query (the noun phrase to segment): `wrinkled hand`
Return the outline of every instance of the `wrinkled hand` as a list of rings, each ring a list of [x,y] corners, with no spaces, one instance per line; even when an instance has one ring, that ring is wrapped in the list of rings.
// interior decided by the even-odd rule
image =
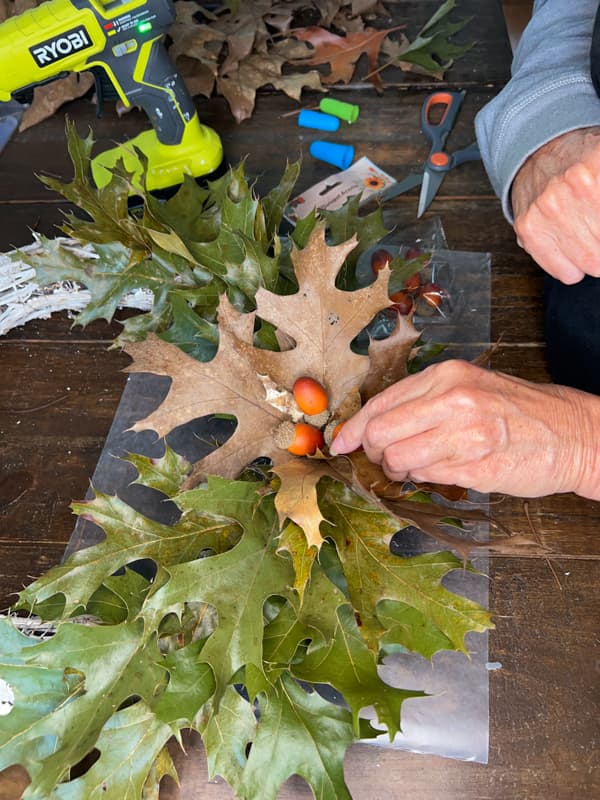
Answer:
[[[513,182],[511,197],[515,219],[514,227],[520,244],[546,272],[566,284],[575,284],[587,274],[600,278],[600,131],[600,127],[591,127],[573,131],[556,138],[539,149],[526,161]]]
[[[569,388],[546,384],[534,384],[456,360],[451,360],[427,368],[398,382],[367,402],[363,408],[347,422],[335,440],[335,453],[351,452],[362,444],[369,459],[381,465],[390,479],[459,485],[485,492],[497,492],[530,497],[573,491],[585,497],[600,499],[600,398]]]

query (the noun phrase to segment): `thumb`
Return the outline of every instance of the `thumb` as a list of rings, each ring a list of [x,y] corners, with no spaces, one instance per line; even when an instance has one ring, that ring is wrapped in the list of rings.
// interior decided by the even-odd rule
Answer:
[[[366,420],[363,420],[363,416],[360,412],[345,423],[342,428],[333,441],[329,449],[331,455],[340,455],[350,453],[357,449],[362,443],[362,436]]]

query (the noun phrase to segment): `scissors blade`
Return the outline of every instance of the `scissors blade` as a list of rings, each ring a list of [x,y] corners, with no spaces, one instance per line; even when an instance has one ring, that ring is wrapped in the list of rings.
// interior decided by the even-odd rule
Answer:
[[[406,192],[422,183],[423,177],[423,172],[409,175],[401,181],[395,183],[390,186],[381,194],[379,199],[384,202]]]
[[[422,186],[420,194],[417,214],[417,218],[420,218],[429,206],[436,194],[445,176],[445,172],[433,172],[427,169],[423,174]]]

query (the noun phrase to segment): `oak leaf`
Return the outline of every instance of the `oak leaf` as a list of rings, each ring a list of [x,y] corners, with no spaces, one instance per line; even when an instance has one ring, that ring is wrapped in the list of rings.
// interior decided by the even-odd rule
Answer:
[[[326,461],[294,459],[285,464],[272,469],[282,480],[281,487],[276,496],[275,505],[282,528],[286,519],[292,520],[303,530],[308,546],[319,548],[323,540],[320,531],[320,525],[325,519],[320,510],[317,501],[317,486],[322,477],[332,474]],[[284,542],[280,549],[289,549]]]
[[[408,363],[411,352],[420,335],[408,317],[397,313],[396,324],[390,335],[386,338],[381,340],[371,340],[369,347],[370,369],[360,388],[362,400],[364,402],[380,392],[408,375]]]
[[[348,83],[352,78],[357,60],[365,53],[368,58],[368,64],[371,82],[379,89],[383,86],[379,73],[375,72],[382,44],[391,31],[397,28],[379,30],[372,28],[367,28],[363,31],[352,33],[342,37],[318,26],[294,31],[294,36],[313,45],[314,50],[307,63],[313,65],[329,64],[330,73],[322,78],[323,82],[329,84],[340,82]]]
[[[226,99],[237,122],[250,117],[254,108],[256,92],[259,88],[268,85],[283,92],[293,99],[299,100],[303,88],[309,88],[318,91],[322,91],[320,75],[315,71],[288,75],[281,74],[286,59],[275,54],[260,53],[247,56],[232,69],[217,78],[217,89]]]
[[[281,483],[275,502],[281,529],[287,518],[301,528],[306,538],[306,552],[284,538],[280,549],[288,549],[304,578],[297,578],[299,592],[308,579],[311,563],[324,541],[320,526],[326,521],[318,502],[318,485],[325,475],[346,484],[373,505],[394,516],[401,527],[412,524],[466,555],[473,544],[442,529],[440,523],[452,523],[452,515],[446,506],[433,502],[427,493],[416,494],[414,487],[391,482],[379,466],[370,463],[363,452],[335,458],[297,458],[278,445],[274,433],[283,421],[298,419],[291,392],[295,379],[307,374],[327,389],[331,418],[342,420],[354,414],[363,401],[407,375],[408,361],[419,335],[409,319],[398,315],[395,329],[388,339],[370,342],[367,356],[353,351],[350,344],[380,310],[389,305],[388,290],[389,270],[382,270],[372,285],[349,293],[335,286],[344,263],[355,245],[355,239],[336,246],[327,245],[323,224],[314,229],[303,249],[293,248],[292,255],[298,292],[281,296],[262,287],[256,292],[256,313],[238,313],[223,294],[219,306],[219,347],[212,361],[201,363],[154,336],[125,348],[134,359],[128,371],[145,371],[171,377],[172,385],[164,401],[151,415],[133,425],[135,431],[151,427],[162,436],[192,419],[215,413],[233,415],[239,424],[227,441],[193,467],[183,487],[190,489],[212,474],[235,479],[247,465],[259,458],[268,458]],[[274,325],[279,341],[285,341],[287,349],[276,351],[256,347],[253,337],[257,318]],[[483,512],[466,509],[459,517],[477,520],[485,519]],[[457,493],[443,495],[453,500]]]
[[[296,294],[282,296],[261,288],[256,293],[256,313],[240,314],[222,295],[218,311],[220,338],[217,354],[211,362],[199,363],[176,348],[152,336],[145,341],[128,345],[126,349],[135,360],[128,371],[145,371],[172,377],[172,385],[166,399],[149,417],[136,423],[134,429],[154,428],[162,437],[175,427],[195,418],[214,413],[232,414],[239,420],[236,430],[226,443],[195,465],[187,485],[194,486],[208,473],[235,478],[248,463],[259,457],[269,457],[277,467],[294,457],[277,446],[273,438],[274,429],[288,417],[279,405],[269,402],[264,375],[269,378],[269,384],[290,392],[297,377],[309,374],[327,389],[332,414],[342,406],[348,395],[359,388],[369,371],[369,357],[351,351],[351,342],[379,310],[389,305],[387,289],[389,273],[383,270],[372,285],[353,292],[345,292],[336,287],[335,282],[346,256],[355,245],[355,240],[333,247],[327,245],[322,224],[313,233],[304,249],[294,249],[292,255],[298,286]],[[259,349],[252,344],[256,316],[273,324],[296,344],[292,349],[280,352]]]
[[[87,93],[94,84],[94,79],[91,73],[78,74],[74,73],[44,85],[38,86],[34,89],[33,104],[25,111],[20,123],[19,130],[23,131],[53,115],[55,111],[65,103],[80,97]]]
[[[425,553],[400,562],[389,550],[389,540],[395,532],[394,518],[377,512],[372,504],[341,488],[339,482],[332,491],[322,490],[320,500],[328,520],[327,533],[333,540],[347,580],[352,604],[359,616],[361,633],[372,649],[377,653],[380,637],[386,632],[377,613],[377,608],[363,598],[374,591],[380,599],[396,600],[408,604],[431,620],[440,631],[450,639],[454,648],[466,652],[464,637],[469,630],[485,631],[489,624],[487,613],[474,602],[465,598],[456,598],[442,585],[442,579],[451,569],[460,567],[460,562],[451,552]],[[423,580],[423,575],[427,575],[426,586]]]
[[[287,418],[284,412],[267,401],[264,385],[259,374],[249,367],[243,346],[252,341],[254,314],[242,315],[233,308],[223,294],[219,306],[220,334],[219,347],[213,360],[202,364],[175,347],[151,334],[145,341],[128,345],[125,349],[136,359],[127,371],[142,371],[172,377],[172,384],[166,399],[151,415],[133,426],[134,431],[152,428],[163,437],[174,428],[193,419],[215,413],[233,414],[238,420],[238,427],[229,440],[201,462],[205,474],[216,474],[229,478],[235,478],[246,465],[259,456],[272,458],[275,464],[292,457],[287,451],[279,449],[273,439],[274,428]]]

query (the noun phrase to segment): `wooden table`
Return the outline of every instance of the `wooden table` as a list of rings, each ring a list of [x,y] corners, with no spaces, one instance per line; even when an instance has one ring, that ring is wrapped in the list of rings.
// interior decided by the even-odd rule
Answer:
[[[501,556],[490,559],[490,603],[497,626],[490,639],[490,659],[503,667],[490,673],[490,758],[487,766],[356,745],[350,749],[346,764],[347,780],[356,800],[411,797],[417,800],[525,800],[550,796],[558,800],[600,796],[600,771],[598,714],[600,577],[600,504],[565,495],[530,500],[503,497],[494,508],[495,515],[515,532],[530,532],[527,511],[536,535],[552,551],[551,557]],[[84,496],[124,386],[126,355],[106,350],[119,326],[96,323],[81,331],[65,315],[29,324],[0,339],[3,381],[0,385],[0,589],[5,607],[19,588],[60,560],[74,526],[68,502]],[[518,247],[480,163],[470,163],[448,176],[427,215],[440,215],[451,248],[492,253],[492,342],[502,335],[502,349],[494,356],[493,367],[537,382],[545,379],[540,270]],[[30,241],[29,227],[54,235],[66,203],[39,184],[34,173],[46,170],[69,177],[62,113],[15,138],[0,157],[0,252]],[[231,164],[248,155],[247,169],[258,177],[258,191],[274,186],[287,160],[305,154],[300,190],[331,173],[328,167],[307,155],[308,132],[298,128],[294,117],[281,116],[298,106],[279,94],[261,94],[253,120],[236,126],[220,98],[198,103],[203,120],[220,131]],[[392,83],[381,98],[362,82],[335,93],[361,106],[360,122],[339,135],[399,179],[424,160],[428,146],[419,131],[418,109],[433,83],[398,73],[386,77]],[[473,139],[473,115],[507,82],[511,55],[499,3],[462,0],[458,13],[474,15],[467,32],[477,45],[449,71],[444,85],[469,91],[449,146],[462,147]],[[100,148],[134,135],[148,123],[135,111],[120,119],[109,108],[99,122],[90,101],[78,101],[67,108],[83,135],[91,124]],[[225,798],[233,796],[224,782],[208,782],[202,758],[192,749],[193,758],[179,760],[182,786],[165,785],[161,798]],[[413,34],[437,5],[433,0],[386,2],[398,21],[408,19]],[[417,211],[415,191],[387,204],[386,222],[402,227],[413,223]],[[291,779],[281,791],[281,798],[309,798],[310,792],[300,780]],[[317,98],[305,95],[302,103],[313,106]]]

